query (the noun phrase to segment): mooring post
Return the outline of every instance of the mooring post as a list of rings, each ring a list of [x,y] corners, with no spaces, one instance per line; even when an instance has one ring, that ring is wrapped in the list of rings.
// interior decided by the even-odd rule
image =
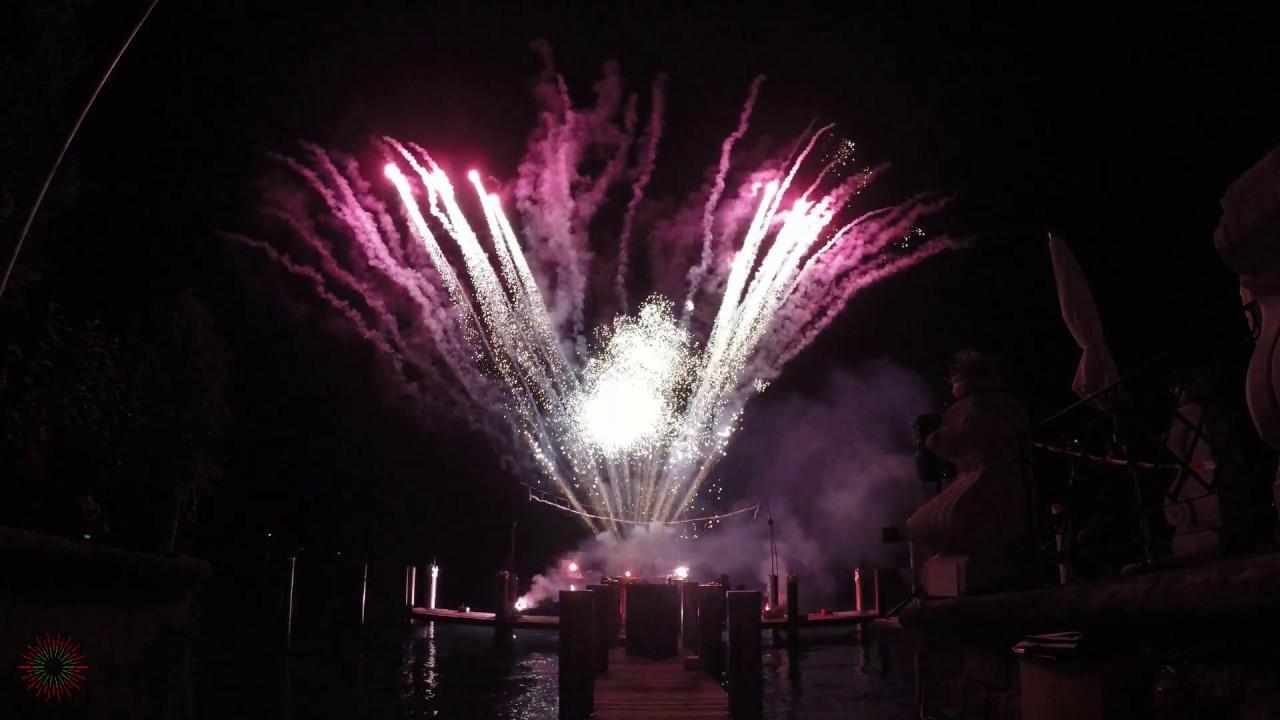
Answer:
[[[436,609],[437,591],[437,587],[439,572],[439,568],[434,560],[430,566],[430,578],[428,604],[428,608],[432,609]]]
[[[559,719],[564,720],[585,720],[594,714],[594,681],[596,661],[593,627],[595,622],[594,599],[591,591],[560,591],[559,672]]]
[[[505,570],[499,570],[495,576],[495,583],[493,596],[495,625],[506,625],[510,615],[508,606],[510,573]]]
[[[514,612],[516,603],[519,597],[518,594],[519,576],[511,569],[507,582],[507,608],[509,613]]]
[[[790,642],[795,642],[798,638],[798,631],[801,617],[800,608],[799,576],[793,573],[787,575],[786,584],[786,617],[788,637]]]
[[[762,718],[763,679],[762,674],[761,619],[762,598],[760,591],[731,591],[727,595],[728,629],[728,671],[729,713],[732,718]]]
[[[610,634],[613,619],[611,615],[616,615],[616,607],[611,602],[612,594],[609,586],[600,584],[587,585],[587,590],[592,594],[593,612],[593,639],[595,658],[595,670],[597,674],[607,672],[609,668],[609,652],[612,645]]]
[[[769,574],[768,596],[767,601],[769,610],[774,613],[778,612],[779,602],[779,579],[777,574]]]
[[[719,587],[711,586],[702,590],[698,608],[698,649],[703,668],[711,677],[719,680],[723,672],[723,651],[721,639],[721,628],[724,617],[725,599]]]
[[[699,585],[695,582],[685,581],[680,585],[681,601],[681,644],[684,650],[696,654],[698,639],[698,600],[701,594]]]

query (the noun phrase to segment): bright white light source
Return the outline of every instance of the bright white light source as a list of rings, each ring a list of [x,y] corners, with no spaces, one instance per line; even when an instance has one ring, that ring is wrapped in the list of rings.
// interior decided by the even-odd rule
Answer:
[[[522,598],[516,601],[514,607],[516,611],[521,612],[527,609],[527,602]]]
[[[570,591],[576,591],[576,586],[572,584],[569,586]]]
[[[576,423],[580,432],[598,449],[610,454],[641,449],[674,433],[679,423],[677,410],[684,380],[692,367],[690,337],[673,316],[669,303],[652,300],[643,306],[638,317],[622,317],[616,320],[601,352],[588,363],[585,390],[576,403]]]
[[[576,572],[580,569],[576,562],[570,562],[568,566],[569,572]]]
[[[689,568],[685,566],[681,566],[676,568],[674,572],[677,577],[681,579],[687,579],[689,572]]]
[[[629,578],[631,577],[631,571],[628,570],[624,572],[624,577]]]

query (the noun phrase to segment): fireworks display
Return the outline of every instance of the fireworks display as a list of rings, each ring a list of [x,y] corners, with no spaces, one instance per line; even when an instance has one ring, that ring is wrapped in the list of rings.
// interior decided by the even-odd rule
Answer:
[[[52,637],[46,635],[30,644],[23,653],[22,663],[17,667],[24,672],[22,678],[27,689],[45,700],[55,699],[60,701],[79,688],[84,678],[84,670],[88,669],[78,645],[60,636]]]
[[[358,162],[309,146],[307,159],[280,158],[310,186],[311,199],[277,203],[267,213],[290,229],[292,249],[242,237],[301,280],[388,357],[398,376],[422,397],[462,415],[531,461],[547,490],[560,494],[595,529],[617,530],[627,523],[674,522],[699,506],[699,491],[724,453],[746,402],[821,332],[859,289],[955,244],[945,237],[918,237],[917,221],[940,204],[927,198],[853,217],[851,203],[875,173],[849,170],[855,146],[825,127],[804,134],[786,159],[735,173],[731,159],[734,145],[746,134],[762,79],[752,84],[737,126],[721,146],[719,161],[705,188],[681,212],[646,212],[645,191],[652,176],[662,127],[663,81],[653,85],[648,120],[640,133],[637,95],[625,95],[616,67],[607,66],[592,107],[576,108],[546,53],[547,68],[535,90],[543,110],[514,184],[504,189],[470,170],[467,191],[457,188],[441,164],[419,146],[384,137],[375,174]],[[632,287],[632,263],[647,250],[646,287]],[[609,213],[609,195],[617,187],[630,189],[625,207]]]

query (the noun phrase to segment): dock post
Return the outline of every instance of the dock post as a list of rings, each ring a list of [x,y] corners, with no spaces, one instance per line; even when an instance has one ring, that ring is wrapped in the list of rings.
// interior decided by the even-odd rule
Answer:
[[[698,600],[700,596],[700,588],[696,582],[686,581],[680,584],[681,602],[681,644],[684,651],[696,653],[698,636]]]
[[[768,609],[773,612],[777,612],[779,603],[779,579],[777,574],[769,574],[768,596],[767,600],[768,604]]]
[[[511,619],[508,603],[509,590],[508,590],[510,574],[507,570],[497,571],[495,578],[494,599],[494,638],[497,643],[505,642],[510,636],[509,620]]]
[[[439,573],[439,568],[434,560],[430,566],[430,580],[429,587],[428,608],[432,609],[436,609],[437,591],[437,585]]]
[[[587,590],[592,594],[593,612],[593,639],[595,658],[595,670],[596,674],[608,672],[609,666],[609,652],[612,646],[610,632],[614,619],[610,613],[616,614],[616,604],[612,603],[612,594],[609,586],[601,584],[587,585]]]
[[[721,627],[724,619],[725,599],[719,588],[712,586],[701,591],[698,610],[699,655],[704,669],[712,678],[719,680],[724,670],[724,661],[721,637]]]
[[[595,621],[593,594],[589,591],[560,591],[559,674],[559,719],[564,720],[585,720],[594,714],[594,680],[596,663],[592,629]]]
[[[507,606],[508,613],[514,613],[516,603],[519,598],[518,590],[519,582],[519,576],[512,570],[509,574],[507,582]]]
[[[729,714],[731,718],[761,718],[763,692],[761,633],[761,617],[762,599],[760,591],[732,591],[727,594],[728,632],[728,670]]]
[[[731,588],[729,584],[729,578],[728,574],[722,573],[719,577],[719,583],[721,587],[721,594],[727,593]]]
[[[787,625],[788,633],[792,634],[798,631],[800,620],[800,602],[799,579],[797,574],[792,573],[787,575],[787,592],[786,596],[787,614]]]

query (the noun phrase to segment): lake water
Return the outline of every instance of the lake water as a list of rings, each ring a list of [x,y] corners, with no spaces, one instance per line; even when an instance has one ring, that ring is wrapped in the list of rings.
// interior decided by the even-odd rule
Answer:
[[[495,647],[491,629],[429,624],[415,627],[397,637],[364,638],[365,651],[348,657],[340,638],[329,644],[299,641],[285,663],[283,656],[243,657],[225,650],[236,644],[225,636],[210,645],[225,649],[207,654],[197,674],[198,717],[321,720],[431,718],[466,718],[514,720],[543,720],[557,717],[557,636],[553,633],[520,630],[507,648]],[[856,641],[853,630],[808,632],[797,662],[785,648],[772,648],[766,635],[764,701],[765,717],[792,720],[905,720],[919,716],[914,707],[914,682],[909,668],[883,666],[883,656],[874,646],[864,647]]]

